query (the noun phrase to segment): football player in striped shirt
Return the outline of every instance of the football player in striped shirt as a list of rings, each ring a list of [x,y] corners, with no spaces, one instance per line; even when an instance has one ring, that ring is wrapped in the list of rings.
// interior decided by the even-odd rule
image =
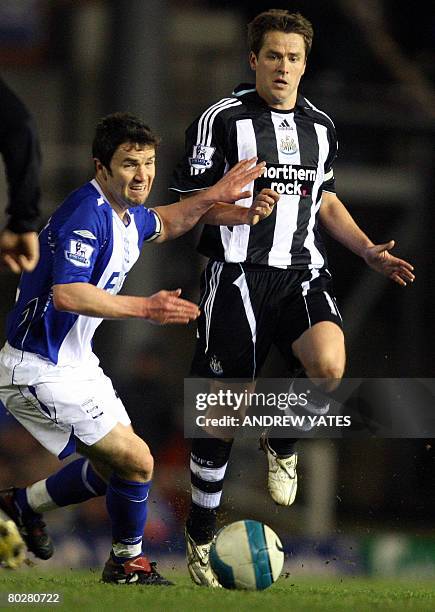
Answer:
[[[345,369],[345,346],[340,313],[335,298],[320,226],[374,269],[402,286],[414,279],[411,264],[390,254],[394,241],[375,245],[358,226],[336,194],[333,166],[337,151],[337,137],[333,120],[298,91],[313,40],[312,24],[300,14],[272,9],[260,14],[248,25],[249,65],[255,74],[255,85],[243,84],[230,96],[210,106],[187,128],[185,154],[175,173],[171,188],[182,196],[207,188],[241,158],[255,156],[267,162],[264,173],[252,186],[253,195],[233,205],[210,209],[202,219],[205,224],[199,243],[199,252],[210,258],[201,281],[201,314],[198,320],[198,335],[191,373],[205,378],[243,378],[255,381],[271,347],[274,343],[288,361],[296,357],[308,378],[324,380],[320,388],[312,384],[307,414],[326,414],[329,407],[326,393],[337,386]],[[218,586],[208,564],[208,555],[215,527],[232,440],[211,437],[193,440],[190,465],[191,473],[192,503],[187,525],[188,567],[194,582],[208,586]],[[262,446],[268,458],[268,489],[276,504],[291,505],[295,498],[297,486],[295,438],[262,437]],[[255,225],[238,225],[244,207],[250,208],[256,195],[275,207],[265,220]],[[306,388],[307,383],[296,379],[292,390],[297,394]]]
[[[41,515],[48,510],[82,502],[93,497],[105,495],[112,526],[113,546],[103,572],[103,582],[164,585],[172,584],[160,575],[142,551],[142,539],[147,513],[147,503],[153,469],[153,458],[146,443],[133,432],[128,415],[109,378],[104,374],[92,349],[93,335],[102,320],[137,318],[157,324],[185,324],[197,318],[199,310],[196,305],[180,297],[181,290],[162,290],[149,297],[118,295],[126,276],[137,260],[144,242],[170,240],[188,231],[216,201],[231,202],[250,195],[244,187],[258,177],[263,167],[252,159],[238,164],[214,186],[182,202],[150,209],[144,206],[153,185],[157,138],[142,121],[129,114],[117,113],[100,120],[93,143],[95,178],[68,196],[52,216],[39,236],[40,260],[35,270],[20,277],[17,301],[7,320],[7,341],[0,353],[0,400],[6,408],[46,449],[62,459],[77,451],[82,455],[51,476],[24,488],[12,488],[0,492],[0,509],[15,521],[30,551],[43,560],[53,556],[53,547]],[[263,212],[254,207],[250,214],[257,216]]]

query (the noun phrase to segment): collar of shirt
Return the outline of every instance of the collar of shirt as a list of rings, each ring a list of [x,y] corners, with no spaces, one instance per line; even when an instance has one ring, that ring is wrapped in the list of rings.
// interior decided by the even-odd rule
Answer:
[[[282,113],[284,114],[293,112],[296,110],[302,110],[307,108],[307,104],[302,94],[298,92],[295,108],[288,110],[279,110],[269,107],[265,101],[259,96],[253,83],[240,83],[231,94],[237,97],[252,101],[256,105],[266,108],[274,112]]]

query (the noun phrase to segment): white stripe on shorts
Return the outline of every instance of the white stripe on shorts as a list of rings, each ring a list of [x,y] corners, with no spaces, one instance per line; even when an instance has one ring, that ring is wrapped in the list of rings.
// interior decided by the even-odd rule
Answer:
[[[307,303],[306,297],[304,293],[303,292],[303,297],[305,305],[308,321],[308,327],[311,328],[311,320]]]
[[[329,295],[327,291],[323,291],[331,311],[331,313],[337,316],[338,316],[338,314],[335,305],[333,301]]]
[[[301,285],[303,291],[302,294],[304,298],[307,294],[310,288],[311,284],[311,282],[317,278],[320,274],[319,270],[315,268],[314,267],[311,271],[311,278],[307,281],[302,282]]]
[[[212,265],[210,282],[209,287],[209,294],[205,302],[204,306],[204,310],[206,321],[206,339],[205,353],[207,353],[208,349],[211,319],[211,315],[216,294],[223,266],[223,262],[214,262]]]
[[[251,330],[251,334],[253,346],[253,372],[252,376],[255,377],[256,365],[256,321],[250,298],[249,290],[246,279],[246,275],[241,265],[242,273],[233,283],[235,285],[239,288],[241,295],[243,304],[248,322]]]

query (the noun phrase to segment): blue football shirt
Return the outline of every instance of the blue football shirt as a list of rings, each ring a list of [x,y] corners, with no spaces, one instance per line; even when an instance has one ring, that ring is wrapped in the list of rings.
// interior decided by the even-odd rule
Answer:
[[[57,284],[80,283],[89,283],[115,295],[119,292],[129,271],[138,259],[143,242],[152,240],[159,234],[160,222],[157,213],[142,206],[131,208],[126,215],[129,224],[124,223],[112,208],[94,179],[69,195],[52,216],[39,236],[40,250],[40,260],[33,273],[23,273],[19,284],[17,301],[7,320],[7,339],[11,347],[36,354],[58,365],[67,365],[82,361],[92,353],[92,337],[103,319],[59,311],[54,308],[52,286]]]

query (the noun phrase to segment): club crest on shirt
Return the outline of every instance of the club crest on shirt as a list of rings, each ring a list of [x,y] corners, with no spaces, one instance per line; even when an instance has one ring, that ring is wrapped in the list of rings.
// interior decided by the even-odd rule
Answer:
[[[296,143],[294,139],[290,135],[286,135],[285,138],[281,138],[279,148],[282,153],[287,155],[291,155],[295,154],[298,150],[297,144]]]
[[[88,244],[84,243],[80,240],[70,240],[70,249],[65,251],[65,255],[66,259],[76,266],[81,267],[90,267],[90,261],[92,253],[95,248]]]
[[[200,143],[193,146],[193,152],[192,157],[189,157],[189,163],[191,167],[198,169],[206,169],[211,168],[213,164],[212,159],[213,155],[215,151],[215,147],[206,146]]]

